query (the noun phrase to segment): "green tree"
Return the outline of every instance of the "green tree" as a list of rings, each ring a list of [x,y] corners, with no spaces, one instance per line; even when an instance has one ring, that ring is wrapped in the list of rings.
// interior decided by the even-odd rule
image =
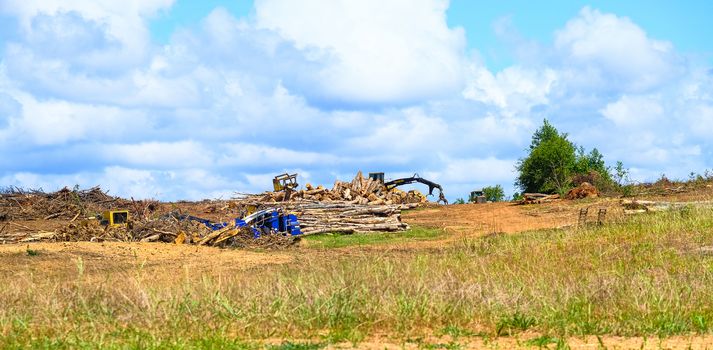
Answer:
[[[530,150],[534,149],[542,143],[549,140],[559,137],[567,138],[567,134],[562,134],[560,135],[554,126],[550,124],[548,120],[544,118],[543,125],[537,130],[536,130],[532,137],[531,145],[530,146]]]
[[[505,196],[503,188],[498,184],[499,185],[485,187],[482,189],[484,196],[485,196],[487,201],[496,202],[498,202],[504,200]]]
[[[548,193],[557,192],[562,193],[571,187],[585,181],[593,184],[598,187],[610,188],[613,182],[610,168],[606,166],[603,155],[596,147],[587,153],[583,146],[578,147],[567,139],[568,134],[558,132],[556,128],[545,119],[542,126],[534,132],[532,139],[528,156],[520,160],[516,166],[519,174],[515,184],[524,192],[541,192]]]
[[[544,119],[543,126],[533,134],[529,155],[518,162],[517,168],[519,175],[515,184],[525,192],[563,192],[570,186],[571,176],[574,172],[576,164],[575,145],[567,139],[567,134],[560,134],[548,121]]]
[[[593,148],[592,151],[587,154],[584,148],[580,146],[577,151],[575,166],[573,170],[574,173],[584,176],[587,180],[585,181],[599,185],[610,185],[612,182],[612,177],[609,169],[606,165],[603,159],[603,156],[597,148]]]

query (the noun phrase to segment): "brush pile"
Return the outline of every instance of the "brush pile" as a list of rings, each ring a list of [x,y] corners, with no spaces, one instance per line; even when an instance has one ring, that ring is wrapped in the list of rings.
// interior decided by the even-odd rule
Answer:
[[[6,243],[20,243],[40,241],[63,242],[89,241],[94,242],[114,241],[129,242],[159,242],[181,244],[207,245],[222,247],[252,247],[271,248],[286,247],[292,245],[296,240],[291,237],[279,235],[265,235],[256,239],[251,229],[246,227],[238,228],[230,226],[220,230],[214,231],[200,223],[177,219],[178,216],[172,213],[154,219],[131,221],[125,226],[101,226],[97,220],[77,220],[69,223],[53,231],[40,230],[36,231],[30,229],[26,232],[19,232],[13,235],[7,235],[0,237]]]
[[[427,202],[426,196],[416,190],[406,192],[394,189],[388,192],[381,182],[368,178],[364,178],[360,170],[351,182],[336,181],[331,189],[324,188],[323,186],[314,187],[310,184],[305,185],[305,189],[297,191],[291,192],[289,198],[285,198],[285,192],[267,192],[261,195],[256,196],[249,198],[255,201],[266,203],[271,203],[287,201],[298,201],[302,200],[324,202],[347,202],[351,204],[362,205],[385,205],[419,203],[423,203]]]
[[[574,188],[567,192],[565,199],[572,200],[588,198],[595,198],[599,196],[599,192],[596,187],[591,184],[587,182],[582,182],[579,186]]]
[[[74,219],[98,213],[118,207],[132,207],[136,210],[137,214],[146,215],[158,209],[158,201],[136,201],[110,196],[98,187],[82,190],[75,187],[72,191],[66,187],[56,192],[46,193],[41,190],[25,190],[14,187],[0,191],[0,221],[25,220]]]

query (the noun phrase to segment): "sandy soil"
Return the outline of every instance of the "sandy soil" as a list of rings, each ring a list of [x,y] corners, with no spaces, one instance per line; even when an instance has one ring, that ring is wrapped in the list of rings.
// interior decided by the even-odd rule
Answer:
[[[423,339],[418,342],[413,341],[400,343],[378,338],[367,340],[356,345],[348,343],[339,344],[327,347],[329,349],[399,349],[446,348],[450,344],[458,344],[460,349],[533,349],[538,347],[527,342],[528,340],[537,338],[539,334],[529,333],[524,333],[513,337],[501,337],[492,339],[482,338],[463,338],[453,339],[449,337],[434,337]],[[645,349],[649,350],[658,349],[713,349],[713,336],[676,336],[663,339],[656,338],[603,336],[598,339],[595,335],[585,337],[574,337],[567,339],[566,343],[570,349],[576,350],[595,349]],[[545,347],[552,349],[558,348],[554,342]]]
[[[67,274],[75,274],[80,263],[89,277],[96,275],[98,279],[108,273],[130,269],[139,266],[148,273],[156,272],[155,276],[172,276],[172,271],[182,271],[187,268],[191,273],[208,272],[212,275],[228,274],[232,271],[249,269],[260,265],[288,263],[294,259],[292,255],[276,252],[258,252],[189,245],[179,245],[163,243],[83,242],[60,242],[56,243],[33,243],[0,245],[0,275],[11,276],[32,275],[45,276],[52,279]],[[36,252],[36,256],[31,256],[28,252]]]
[[[402,219],[409,224],[427,227],[442,228],[452,233],[469,235],[482,235],[492,233],[514,233],[532,230],[550,228],[557,228],[577,225],[580,209],[588,209],[587,222],[596,222],[598,209],[607,209],[605,220],[611,221],[621,217],[622,213],[618,200],[609,199],[572,201],[564,200],[545,204],[519,205],[507,202],[480,204],[468,204],[445,206],[410,211],[403,214]]]

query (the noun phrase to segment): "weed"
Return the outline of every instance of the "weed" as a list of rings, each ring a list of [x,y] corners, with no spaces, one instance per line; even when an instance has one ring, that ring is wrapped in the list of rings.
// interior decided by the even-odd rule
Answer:
[[[501,317],[496,324],[496,333],[498,336],[505,335],[509,335],[514,333],[514,331],[523,331],[528,329],[537,324],[536,319],[523,314],[518,311],[510,315]]]
[[[457,350],[462,349],[463,347],[464,346],[455,342],[450,342],[448,343],[423,343],[419,344],[419,348],[422,349],[434,350],[436,349]]]
[[[440,333],[443,335],[448,335],[454,338],[465,337],[480,337],[484,335],[482,332],[474,332],[470,330],[453,325],[448,325],[442,329]]]
[[[311,342],[301,343],[299,342],[295,343],[288,341],[278,345],[274,345],[266,347],[271,350],[316,350],[324,348],[327,345],[323,343],[309,343]]]
[[[552,344],[556,344],[560,343],[561,339],[547,335],[543,335],[538,337],[530,339],[525,342],[526,345],[531,346],[535,346],[540,348],[544,348],[548,347],[548,345]]]
[[[26,249],[26,254],[29,256],[38,256],[40,255],[40,251],[38,250],[30,249],[29,245]]]
[[[305,237],[309,247],[325,249],[326,248],[340,248],[352,246],[363,246],[380,244],[395,243],[410,241],[427,240],[437,239],[445,234],[442,230],[417,227],[415,227],[403,232],[374,232],[355,234],[342,234],[338,233],[311,235]]]

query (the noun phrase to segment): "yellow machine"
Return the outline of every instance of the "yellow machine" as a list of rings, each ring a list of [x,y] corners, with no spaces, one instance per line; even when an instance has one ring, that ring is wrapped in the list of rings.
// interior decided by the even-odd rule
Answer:
[[[104,211],[101,216],[101,220],[100,223],[107,226],[114,227],[128,224],[127,223],[129,218],[129,214],[128,210],[116,210],[112,211]]]
[[[298,185],[296,181],[297,174],[289,174],[285,173],[274,177],[273,181],[274,191],[277,192],[285,190],[292,190],[297,189]]]
[[[285,173],[274,177],[273,182],[274,191],[277,192],[284,191],[284,195],[283,200],[289,200],[291,197],[291,193],[298,187],[298,183],[296,181],[297,174],[291,174]]]

